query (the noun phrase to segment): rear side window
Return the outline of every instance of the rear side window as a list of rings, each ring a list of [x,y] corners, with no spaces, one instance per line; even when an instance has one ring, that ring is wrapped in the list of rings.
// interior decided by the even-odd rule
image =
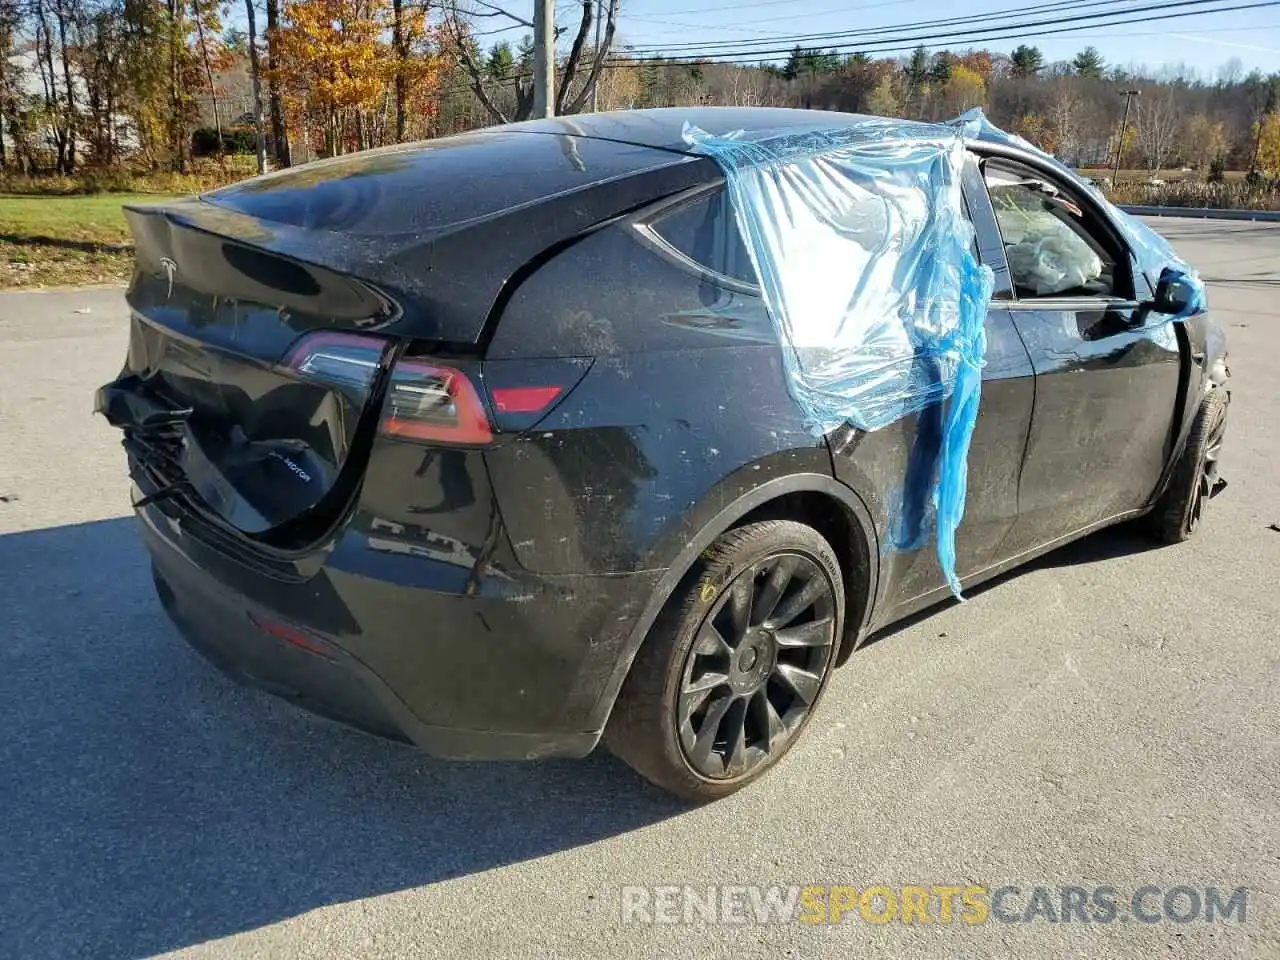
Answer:
[[[649,224],[650,229],[673,248],[709,271],[753,286],[757,284],[756,276],[724,190],[718,189],[664,212]]]

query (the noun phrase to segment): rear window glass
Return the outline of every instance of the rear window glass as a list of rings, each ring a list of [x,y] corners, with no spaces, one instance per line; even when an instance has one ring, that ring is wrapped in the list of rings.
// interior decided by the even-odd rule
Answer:
[[[753,285],[757,284],[756,276],[724,191],[720,189],[705,195],[662,215],[650,224],[651,229],[676,250],[713,272]]]

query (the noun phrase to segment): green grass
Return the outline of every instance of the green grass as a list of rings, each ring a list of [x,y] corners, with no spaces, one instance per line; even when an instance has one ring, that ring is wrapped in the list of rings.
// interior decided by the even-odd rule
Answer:
[[[164,198],[153,195],[110,194],[79,196],[17,196],[0,194],[0,289],[25,288],[123,281],[131,271],[133,253],[131,240],[122,209],[124,203],[156,201]]]

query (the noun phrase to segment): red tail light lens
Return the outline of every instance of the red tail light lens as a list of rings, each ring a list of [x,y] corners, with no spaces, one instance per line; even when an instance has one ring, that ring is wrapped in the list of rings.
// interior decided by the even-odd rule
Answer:
[[[325,643],[288,624],[249,612],[248,616],[251,622],[265,633],[310,653],[332,661],[334,658],[332,649]]]
[[[376,377],[387,342],[378,338],[339,332],[324,331],[306,335],[295,344],[284,360],[284,365],[301,376],[336,387],[352,390],[361,396],[367,395]]]
[[[539,413],[546,409],[562,392],[562,386],[538,386],[534,387],[494,387],[491,392],[496,411],[500,414],[520,414]]]
[[[392,371],[381,428],[383,434],[414,440],[474,445],[492,442],[492,432],[484,405],[476,388],[461,370],[425,361],[401,360]]]

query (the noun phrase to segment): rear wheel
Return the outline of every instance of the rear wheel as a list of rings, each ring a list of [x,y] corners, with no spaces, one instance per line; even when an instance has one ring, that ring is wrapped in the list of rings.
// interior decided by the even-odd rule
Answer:
[[[813,529],[801,523],[780,520],[755,523],[728,532],[704,553],[681,596],[674,597],[642,646],[619,695],[605,735],[609,749],[654,783],[691,800],[710,800],[725,796],[759,778],[789,750],[812,715],[834,666],[844,618],[844,592],[839,563],[829,543]]]
[[[1149,521],[1153,534],[1164,543],[1181,542],[1191,537],[1198,528],[1207,502],[1222,482],[1219,473],[1219,463],[1226,430],[1228,399],[1225,390],[1217,389],[1208,394],[1203,401],[1189,435],[1184,451],[1167,488],[1153,509]]]

